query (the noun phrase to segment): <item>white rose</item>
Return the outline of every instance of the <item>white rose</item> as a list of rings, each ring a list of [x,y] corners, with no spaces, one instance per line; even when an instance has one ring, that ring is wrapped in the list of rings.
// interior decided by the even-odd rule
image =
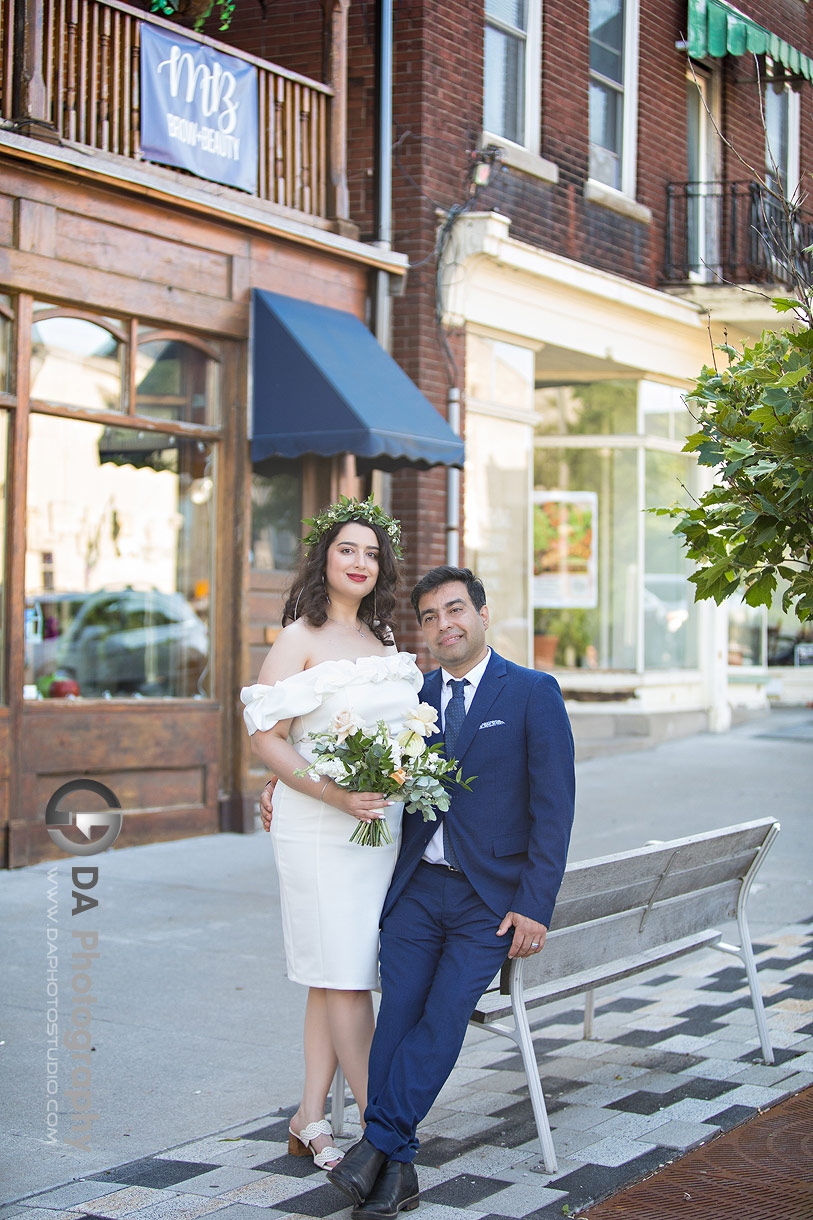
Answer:
[[[422,736],[413,730],[409,729],[405,729],[398,738],[398,744],[402,750],[402,755],[408,758],[414,759],[420,756],[426,748],[426,744]]]
[[[436,731],[438,727],[438,714],[435,708],[426,703],[420,703],[410,714],[404,723],[404,728],[423,737],[427,737]]]
[[[330,732],[336,735],[339,744],[344,743],[349,735],[365,728],[364,721],[351,709],[346,709],[335,714],[331,720],[329,726]]]

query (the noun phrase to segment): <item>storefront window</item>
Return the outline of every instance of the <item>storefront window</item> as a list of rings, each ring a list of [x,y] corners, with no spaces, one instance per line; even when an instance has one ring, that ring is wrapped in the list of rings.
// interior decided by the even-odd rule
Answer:
[[[643,599],[644,619],[644,664],[646,669],[693,668],[698,664],[698,611],[694,596],[695,587],[688,579],[693,569],[687,561],[681,539],[673,533],[674,522],[669,518],[646,513],[644,517],[644,551],[645,561]],[[645,457],[645,506],[667,505],[679,500],[684,502],[695,492],[696,462],[686,455],[647,450]]]
[[[298,565],[302,530],[302,475],[300,462],[280,460],[263,462],[263,474],[253,473],[251,484],[251,502],[252,516],[250,561],[252,568],[263,570],[291,571]]]
[[[31,367],[31,398],[91,410],[117,412],[124,409],[123,392],[123,367],[124,335],[119,322],[102,318],[97,321],[63,315],[50,306],[36,304],[32,332]]]
[[[608,447],[564,448],[536,447],[534,466],[534,555],[533,578],[535,664],[539,668],[634,669],[636,665],[638,598],[638,533],[637,460],[635,450]]]
[[[204,350],[175,338],[143,338],[139,343],[136,354],[136,385],[135,414],[147,417],[203,425],[217,424],[215,412],[219,397],[217,383],[219,366]]]
[[[785,581],[780,581],[771,605],[767,612],[767,665],[772,666],[813,666],[813,620],[800,621],[792,610],[785,612],[782,608],[782,597],[787,587]]]
[[[737,603],[732,602],[729,607],[728,616],[729,627],[728,662],[730,666],[741,668],[762,668],[765,664],[765,612],[763,607],[752,607],[743,602]]]
[[[698,659],[697,614],[683,550],[669,520],[643,511],[684,498],[695,491],[696,463],[681,451],[691,419],[678,389],[645,381],[608,380],[589,383],[538,387],[534,396],[537,421],[534,471],[534,571],[533,582],[535,661],[537,667],[628,670],[696,667]]]
[[[528,348],[469,333],[466,352],[466,450],[464,563],[475,571],[485,584],[490,614],[490,641],[498,652],[516,663],[528,665],[531,630],[528,600],[530,547],[528,501],[531,478],[534,365],[534,352]]]
[[[517,663],[527,664],[529,628],[527,611],[528,567],[528,523],[527,500],[530,471],[531,430],[527,424],[482,415],[469,409],[466,429],[467,475],[465,486],[465,563],[484,581],[490,613],[490,641],[500,654]]]
[[[10,387],[10,379],[12,318],[11,299],[6,295],[0,293],[0,391],[7,392]]]
[[[214,540],[214,448],[203,441],[36,414],[31,414],[27,504],[25,697],[194,697],[210,695],[210,586]]]
[[[0,573],[5,572],[5,547],[7,516],[6,503],[8,491],[8,412],[0,411]],[[6,596],[5,581],[0,576],[0,657],[5,656],[5,604]],[[5,678],[5,666],[0,663],[0,703],[6,703]]]
[[[635,381],[607,381],[568,386],[549,387],[538,390],[535,397],[535,407],[538,421],[536,431],[538,436],[553,435],[603,435],[634,434],[638,431],[637,389]]]
[[[688,433],[695,430],[692,419],[685,404],[682,393],[677,388],[648,381],[642,381],[639,386],[638,398],[640,406],[640,431],[650,437],[656,437],[680,442],[681,447]]]

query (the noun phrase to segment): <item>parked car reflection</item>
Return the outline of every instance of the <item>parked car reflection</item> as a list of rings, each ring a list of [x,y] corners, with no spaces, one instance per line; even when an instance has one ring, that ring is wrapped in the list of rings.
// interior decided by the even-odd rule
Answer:
[[[128,695],[188,697],[203,693],[203,680],[208,663],[209,645],[207,628],[181,594],[128,588],[117,591],[102,591],[89,596],[66,633],[61,639],[57,655],[57,676],[63,675],[76,679],[81,696]]]

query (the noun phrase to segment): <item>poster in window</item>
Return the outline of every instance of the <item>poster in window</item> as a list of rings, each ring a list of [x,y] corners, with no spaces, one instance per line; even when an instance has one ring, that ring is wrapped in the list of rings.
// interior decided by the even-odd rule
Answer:
[[[257,189],[258,153],[257,69],[245,60],[141,22],[141,152],[146,159],[163,164],[177,166],[206,179],[255,193]]]
[[[534,495],[533,514],[533,603],[538,608],[592,608],[598,605],[598,562],[597,539],[598,512],[597,493],[591,492],[536,491]]]

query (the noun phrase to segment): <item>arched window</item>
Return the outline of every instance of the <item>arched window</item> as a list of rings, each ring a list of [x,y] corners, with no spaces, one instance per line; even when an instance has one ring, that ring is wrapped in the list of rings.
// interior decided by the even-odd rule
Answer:
[[[38,303],[34,308],[34,321],[31,337],[31,399],[90,410],[116,412],[125,410],[123,367],[126,333],[122,323],[116,320],[71,312]]]

